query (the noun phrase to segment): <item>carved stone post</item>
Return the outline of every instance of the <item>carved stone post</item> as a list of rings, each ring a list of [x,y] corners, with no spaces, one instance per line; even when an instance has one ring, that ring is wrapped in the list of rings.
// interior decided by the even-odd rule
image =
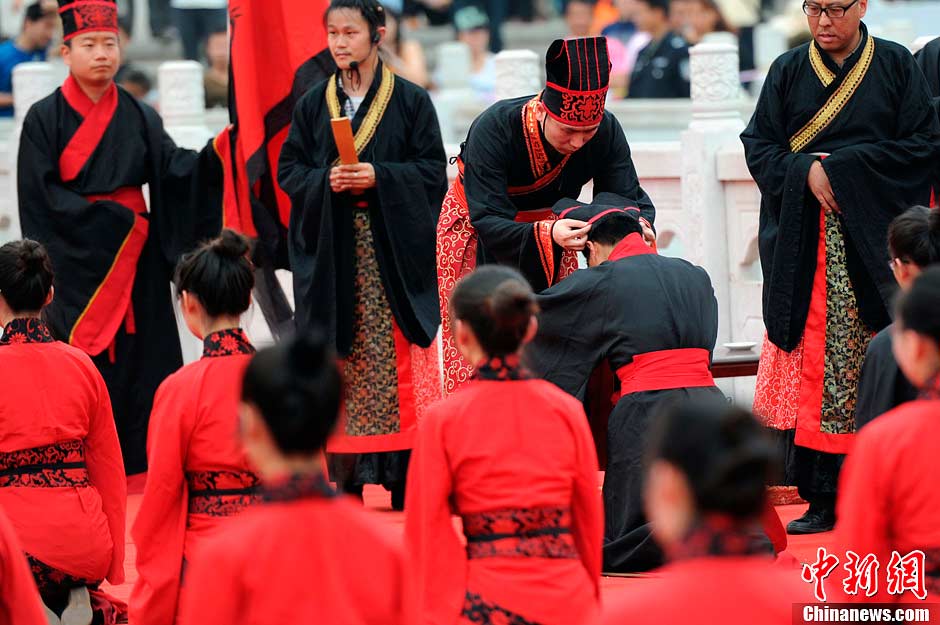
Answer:
[[[689,127],[681,136],[682,186],[681,191],[682,205],[689,232],[699,233],[697,238],[689,240],[687,250],[691,261],[703,266],[711,277],[719,304],[719,344],[731,341],[730,322],[729,252],[724,189],[717,172],[717,155],[721,148],[739,141],[738,137],[744,126],[737,108],[743,92],[739,80],[737,44],[733,41],[712,40],[695,45],[690,51],[691,89],[693,117]]]
[[[13,71],[12,80],[14,99],[14,126],[8,145],[8,157],[4,163],[6,171],[0,178],[0,243],[20,238],[21,234],[19,219],[16,180],[18,151],[23,121],[31,106],[55,90],[55,74],[51,66],[44,62],[28,62],[16,66]]]
[[[530,50],[506,50],[497,54],[495,58],[495,96],[498,100],[518,97],[538,93],[542,88],[542,63],[540,57]]]
[[[158,80],[160,99],[160,110],[166,130],[178,145],[194,149],[201,149],[212,135],[206,125],[205,114],[204,69],[200,63],[193,61],[173,61],[160,64],[158,72]]]

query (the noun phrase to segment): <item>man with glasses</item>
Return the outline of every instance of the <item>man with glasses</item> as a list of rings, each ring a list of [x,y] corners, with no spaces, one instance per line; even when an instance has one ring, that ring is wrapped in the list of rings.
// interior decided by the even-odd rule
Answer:
[[[741,136],[749,168],[762,193],[759,246],[764,281],[763,314],[767,332],[758,373],[754,410],[788,447],[786,477],[810,504],[807,514],[788,525],[789,534],[828,532],[835,523],[835,493],[841,461],[853,442],[859,372],[871,336],[889,323],[888,306],[896,287],[883,247],[889,222],[908,207],[929,201],[931,168],[940,155],[940,127],[925,79],[907,49],[895,43],[871,37],[862,21],[869,0],[806,0],[803,6],[814,41],[782,54],[771,66],[751,122]]]

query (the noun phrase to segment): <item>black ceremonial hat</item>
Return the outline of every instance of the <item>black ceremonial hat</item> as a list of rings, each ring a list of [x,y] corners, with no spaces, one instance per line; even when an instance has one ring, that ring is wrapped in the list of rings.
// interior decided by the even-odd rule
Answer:
[[[585,203],[567,198],[559,200],[553,207],[553,212],[561,219],[565,218],[578,220],[592,224],[610,215],[617,214],[629,216],[638,221],[640,214],[639,208],[635,207],[633,202],[613,193],[600,193],[594,199],[592,203]]]
[[[63,40],[67,41],[80,34],[88,32],[109,32],[118,33],[118,14],[116,0],[58,0],[59,6],[59,12],[63,25]]]
[[[555,40],[548,49],[546,56],[546,87],[541,96],[549,115],[561,123],[573,126],[592,126],[600,123],[603,116],[609,81],[610,66],[606,37],[591,37],[565,40]]]

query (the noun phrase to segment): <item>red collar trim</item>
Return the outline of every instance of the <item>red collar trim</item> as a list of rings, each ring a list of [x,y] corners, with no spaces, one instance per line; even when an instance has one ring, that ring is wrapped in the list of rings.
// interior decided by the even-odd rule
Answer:
[[[73,75],[69,74],[63,84],[61,89],[64,97],[69,105],[84,118],[88,116],[96,106],[100,104],[103,108],[108,109],[116,108],[117,94],[117,88],[113,80],[108,90],[97,104],[83,91],[81,87],[75,79]]]
[[[614,261],[633,256],[648,254],[654,254],[658,253],[646,244],[641,234],[637,233],[632,233],[628,235],[615,246],[608,259],[610,261]]]

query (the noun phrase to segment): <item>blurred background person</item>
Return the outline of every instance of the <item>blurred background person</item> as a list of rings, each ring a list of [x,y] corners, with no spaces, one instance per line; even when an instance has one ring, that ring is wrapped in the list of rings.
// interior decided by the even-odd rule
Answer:
[[[201,61],[200,50],[210,33],[227,30],[227,0],[169,0],[183,48],[184,59]]]
[[[468,46],[471,56],[470,73],[467,80],[468,85],[480,98],[488,103],[492,100],[495,87],[495,55],[489,51],[489,20],[485,12],[477,5],[470,5],[454,11],[453,23],[457,33],[457,39]],[[438,73],[435,83],[440,84],[444,83],[443,76]]]
[[[639,53],[630,78],[627,94],[627,98],[690,98],[690,78],[688,44],[684,38],[671,30],[669,0],[636,0],[633,19],[638,29],[648,34],[651,40]]]
[[[25,62],[38,61],[45,61],[55,30],[57,19],[56,6],[54,2],[50,4],[46,1],[36,1],[26,7],[20,34],[16,37],[0,44],[0,117],[13,117],[12,73],[15,66]]]
[[[638,54],[650,41],[651,37],[648,33],[638,30],[633,20],[633,16],[636,9],[638,0],[612,0],[617,12],[617,19],[603,28],[601,34],[607,38],[608,51],[611,64],[610,79],[610,98],[622,98],[626,96],[630,77],[634,68]]]
[[[594,18],[594,11],[596,0],[568,0],[565,7],[564,16],[568,31],[567,38],[582,38],[591,36],[591,30]]]
[[[147,73],[139,69],[132,68],[124,72],[122,79],[116,82],[137,99],[151,104],[152,99],[151,95],[153,87],[152,81]]]
[[[654,426],[647,443],[647,461],[644,500],[654,536],[667,553],[668,564],[656,571],[655,577],[635,587],[627,587],[605,606],[603,625],[679,623],[707,623],[791,625],[793,604],[813,601],[812,586],[801,581],[799,569],[775,565],[769,543],[762,534],[760,517],[765,507],[766,484],[774,465],[774,449],[757,420],[748,412],[719,401],[665,405],[651,422]]]
[[[386,33],[380,45],[381,58],[394,73],[425,89],[429,87],[429,74],[423,47],[418,41],[405,37],[402,31],[401,14],[390,6],[395,2],[382,2],[386,9]]]
[[[222,28],[209,34],[206,44],[206,55],[208,62],[208,66],[204,74],[205,104],[207,109],[215,107],[227,107],[229,91],[229,40],[227,30]]]

